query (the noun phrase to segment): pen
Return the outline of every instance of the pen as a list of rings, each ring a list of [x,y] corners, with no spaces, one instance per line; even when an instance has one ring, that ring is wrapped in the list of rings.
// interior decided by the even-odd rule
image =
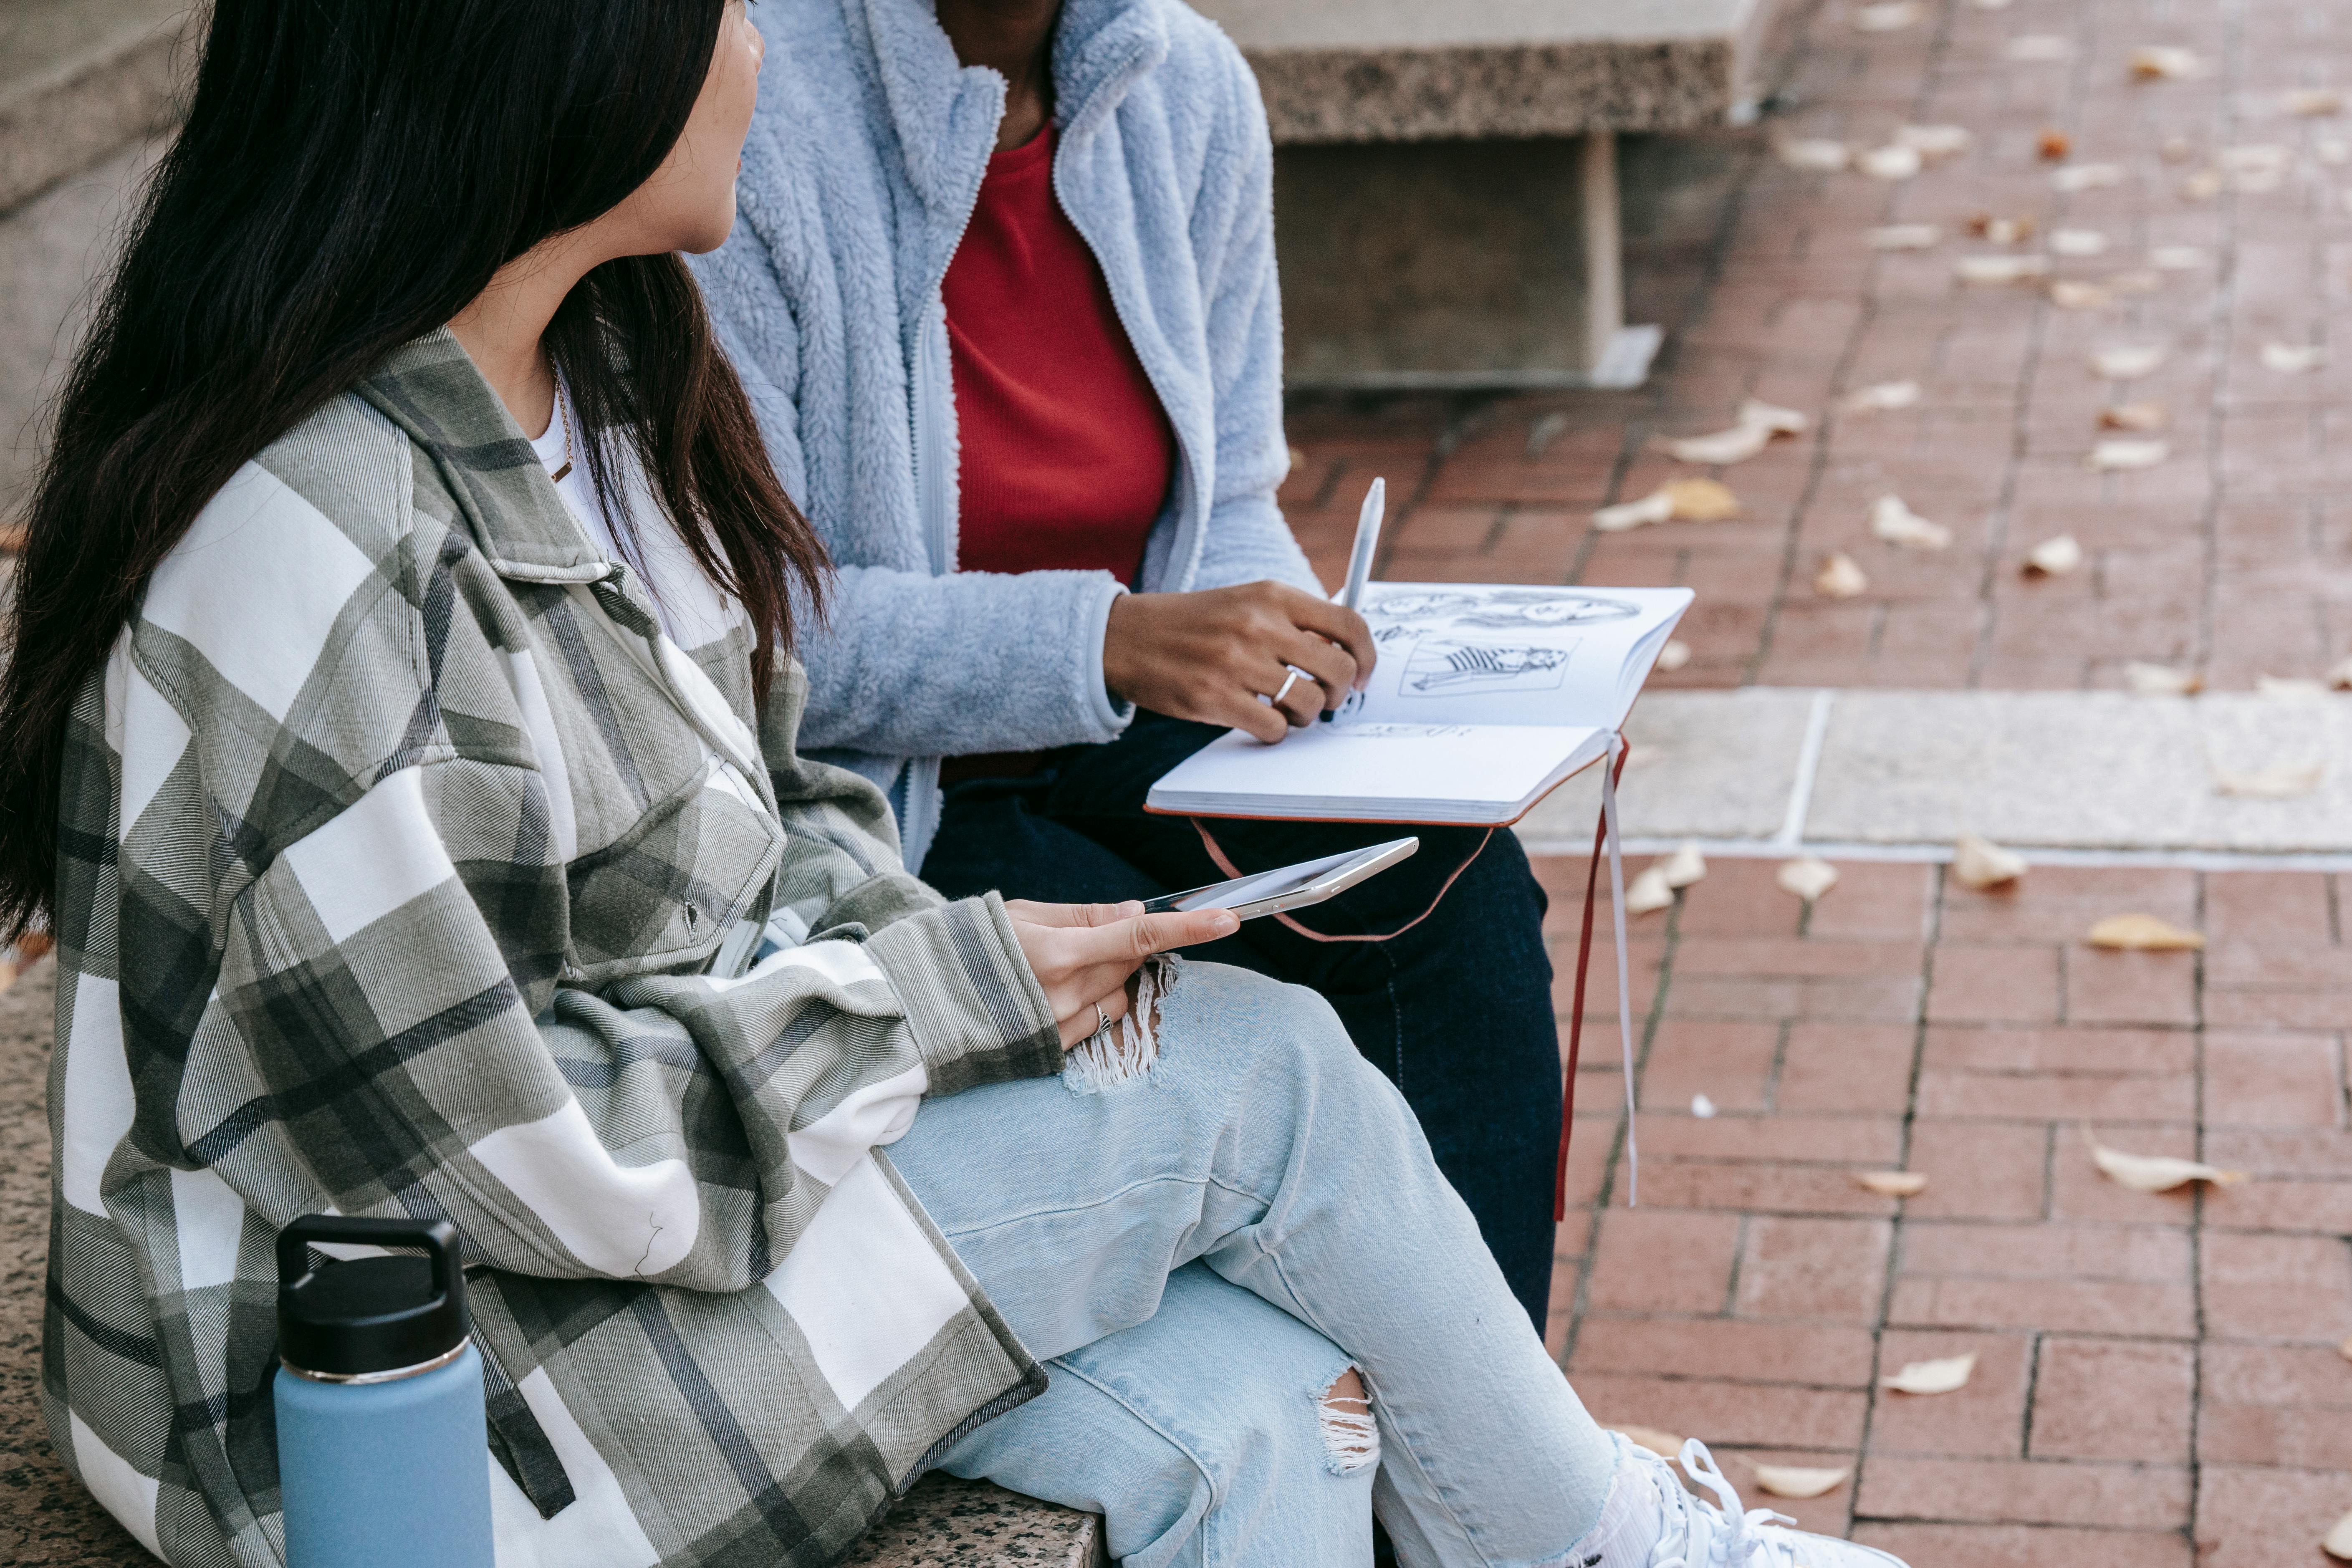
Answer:
[[[1361,507],[1340,603],[1350,610],[1360,610],[1360,604],[1374,558],[1385,510],[1385,477],[1376,477],[1371,482]],[[1328,710],[1319,716],[1328,722],[1333,714]]]

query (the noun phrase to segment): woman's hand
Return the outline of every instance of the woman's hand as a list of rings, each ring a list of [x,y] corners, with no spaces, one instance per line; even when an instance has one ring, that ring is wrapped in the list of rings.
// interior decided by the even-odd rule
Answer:
[[[1103,1020],[1118,1021],[1129,1009],[1128,981],[1150,954],[1213,940],[1231,934],[1240,922],[1229,910],[1142,914],[1140,903],[1071,905],[1013,900],[1004,904],[1017,940],[1058,1019],[1062,1045],[1066,1050],[1096,1033]]]
[[[1114,601],[1109,613],[1103,656],[1106,682],[1112,692],[1144,708],[1171,716],[1241,729],[1269,743],[1339,705],[1369,680],[1377,652],[1365,621],[1352,610],[1278,583],[1263,582],[1194,593],[1126,595]],[[1258,700],[1281,689],[1293,666],[1306,672],[1273,708]]]

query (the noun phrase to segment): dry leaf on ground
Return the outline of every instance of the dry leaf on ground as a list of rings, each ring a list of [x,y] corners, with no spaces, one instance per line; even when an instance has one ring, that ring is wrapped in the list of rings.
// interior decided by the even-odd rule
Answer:
[[[1672,854],[1654,864],[1670,887],[1679,889],[1697,883],[1706,876],[1707,866],[1696,840],[1685,840]]]
[[[1875,3],[1856,5],[1852,14],[1852,22],[1856,30],[1870,33],[1881,33],[1903,30],[1917,24],[1925,13],[1918,0],[1875,0]]]
[[[1850,166],[1853,157],[1853,150],[1844,142],[1823,139],[1791,139],[1779,142],[1776,151],[1782,163],[1790,167],[1809,172],[1842,172]]]
[[[2222,795],[2260,799],[2294,799],[2307,795],[2317,790],[2326,771],[2321,763],[2304,764],[2278,764],[2247,773],[2215,768],[2216,789]]]
[[[1950,530],[1917,515],[1898,497],[1888,495],[1878,498],[1873,504],[1868,523],[1874,537],[1898,547],[1924,551],[1940,551],[1949,547],[1953,537]]]
[[[2148,253],[2149,265],[2162,271],[2186,271],[2199,269],[2210,265],[2210,255],[2201,248],[2189,246],[2164,246],[2152,248]]]
[[[2340,113],[2345,106],[2345,97],[2341,92],[2331,89],[2297,89],[2287,93],[2283,105],[2289,115],[2306,117],[2327,117]]]
[[[2101,411],[2098,423],[2102,428],[2135,432],[2147,432],[2163,428],[2169,419],[2165,404],[2152,402],[2138,402],[2110,406]]]
[[[2132,1154],[2100,1144],[2085,1124],[2081,1132],[2099,1170],[2114,1183],[2137,1192],[2164,1193],[2200,1180],[2223,1188],[2246,1180],[2246,1173],[2224,1170],[2199,1162],[2169,1156],[2147,1156]]]
[[[2179,187],[2179,194],[2185,199],[2192,201],[2208,201],[2220,193],[2224,183],[2221,174],[2217,170],[2207,169],[2196,172],[2184,179]]]
[[[2051,267],[2047,258],[2034,255],[1996,255],[1958,258],[1954,264],[1955,275],[1962,284],[1985,287],[2011,286],[2038,280],[2047,276]]]
[[[1617,1425],[1608,1428],[1625,1437],[1635,1446],[1672,1460],[1677,1457],[1684,1443],[1682,1438],[1656,1428],[1636,1425]]]
[[[1811,421],[1800,410],[1769,404],[1751,396],[1742,402],[1736,420],[1741,426],[1761,427],[1774,434],[1796,435],[1805,433]]]
[[[2053,128],[2045,128],[2036,137],[2036,153],[2041,159],[2053,163],[2063,163],[2071,156],[2073,144],[2072,137],[2065,132]]]
[[[1719,481],[1701,476],[1671,480],[1661,490],[1668,497],[1673,520],[1703,522],[1726,521],[1738,516],[1741,507],[1736,493]]]
[[[1695,1093],[1690,1103],[1690,1112],[1694,1118],[1704,1120],[1713,1119],[1718,1114],[1718,1107],[1703,1092]]]
[[[1958,1356],[1908,1363],[1895,1373],[1881,1380],[1883,1385],[1895,1391],[1919,1395],[1939,1394],[1956,1391],[1965,1386],[1969,1380],[1978,1358],[1974,1352]]]
[[[1693,655],[1689,645],[1678,639],[1671,639],[1663,646],[1654,667],[1663,672],[1671,673],[1687,666]]]
[[[1916,381],[1896,381],[1872,384],[1856,390],[1846,397],[1841,406],[1846,413],[1886,412],[1902,410],[1916,405],[1921,400],[1924,392]]]
[[[1881,180],[1895,181],[1911,178],[1919,174],[1924,166],[1924,156],[1916,149],[1898,143],[1865,150],[1856,158],[1856,166],[1865,175]]]
[[[2106,310],[2114,303],[2113,297],[2107,289],[2097,285],[2072,279],[2061,279],[2051,283],[2049,294],[2052,302],[2062,310]]]
[[[2078,193],[2094,189],[2111,187],[2122,184],[2126,172],[2119,165],[2108,163],[2067,164],[2052,172],[2051,180],[2053,187],[2062,193]]]
[[[2352,1561],[2352,1512],[2347,1512],[2329,1531],[2321,1542],[2322,1551],[2340,1560]]]
[[[2011,39],[2005,52],[2008,58],[2019,63],[2049,63],[2062,61],[2071,58],[2073,51],[2071,41],[2061,35],[2026,35]]]
[[[2327,688],[2332,690],[2342,690],[2352,689],[2352,658],[2347,658],[2331,668],[2324,679]]]
[[[2103,254],[2108,248],[2108,240],[2102,232],[2088,229],[2063,228],[2053,232],[2049,239],[2050,247],[2057,255],[2072,258],[2087,258]]]
[[[2326,363],[2326,350],[2322,346],[2307,344],[2290,344],[2273,342],[2265,343],[2261,352],[2261,360],[2265,368],[2282,374],[2304,374],[2321,369]]]
[[[1885,1196],[1903,1197],[1916,1195],[1925,1190],[1929,1181],[1926,1173],[1898,1171],[1854,1172],[1853,1179],[1856,1184],[1865,1190]]]
[[[2095,352],[2089,360],[2092,374],[2104,379],[2122,381],[2139,379],[2160,368],[2167,357],[2168,351],[2163,345],[2139,344],[2113,347]]]
[[[1658,867],[1653,866],[1638,874],[1626,888],[1626,910],[1630,915],[1638,916],[1669,908],[1675,901],[1674,891]]]
[[[1910,147],[1930,160],[1954,156],[1967,150],[1972,142],[1972,134],[1967,127],[1954,124],[1906,124],[1897,130],[1895,140],[1898,144]]]
[[[1942,237],[1942,230],[1935,225],[1913,223],[1876,226],[1866,231],[1865,239],[1872,248],[1884,251],[1925,250],[1939,243]]]
[[[2036,221],[2031,216],[2007,217],[1980,213],[1969,219],[1969,231],[1974,236],[1996,244],[2011,245],[2021,243],[2036,232]]]
[[[2195,147],[2188,138],[2177,134],[2167,138],[2159,144],[2158,155],[2166,163],[2179,164],[2188,163],[2195,156]]]
[[[2122,667],[2126,687],[2137,694],[2154,696],[2189,696],[2202,691],[2204,684],[2201,675],[2143,661],[2128,661]]]
[[[1813,579],[1814,591],[1822,596],[1833,599],[1852,598],[1868,590],[1868,578],[1860,566],[1843,552],[1832,552],[1822,560]]]
[[[1851,1466],[1826,1468],[1750,1464],[1759,1489],[1769,1494],[1793,1500],[1805,1500],[1822,1496],[1846,1482],[1853,1472]]]
[[[2026,553],[2022,569],[2029,575],[2056,576],[2067,574],[2080,566],[2084,559],[2084,552],[2078,542],[2071,534],[2061,534],[2041,542]]]
[[[2276,701],[2294,703],[2316,703],[2325,701],[2329,689],[2326,681],[2299,678],[2282,678],[2263,674],[2257,677],[2256,690],[2262,697]]]
[[[1834,867],[1814,857],[1807,856],[1781,864],[1776,873],[1776,883],[1783,889],[1809,902],[1817,900],[1835,885],[1840,877]]]
[[[1746,460],[1760,453],[1773,437],[1774,431],[1762,426],[1743,424],[1724,431],[1703,436],[1669,440],[1668,450],[1678,460],[1713,467],[1726,466]]]
[[[2107,917],[2093,924],[2086,936],[2088,946],[2118,951],[2200,951],[2206,945],[2202,934],[2178,927],[2157,917],[2133,911]]]
[[[2160,465],[2170,457],[2168,444],[2161,440],[2116,438],[2098,441],[2085,458],[2085,466],[2095,471],[2112,472],[2142,470]]]
[[[1601,508],[1591,514],[1591,525],[1600,531],[1624,531],[1647,525],[1665,522],[1673,517],[1673,500],[1663,489],[1638,500]]]
[[[2168,46],[2143,46],[2133,49],[2127,59],[2127,69],[2135,79],[2145,81],[2181,79],[2194,74],[2201,68],[2199,57],[2189,48]]]
[[[1962,835],[1956,842],[1950,874],[1966,888],[1979,890],[2013,884],[2029,869],[2026,860],[2015,852],[1974,835]]]

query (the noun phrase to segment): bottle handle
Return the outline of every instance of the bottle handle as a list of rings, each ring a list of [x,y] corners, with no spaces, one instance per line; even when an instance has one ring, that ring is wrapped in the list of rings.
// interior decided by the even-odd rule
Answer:
[[[279,1231],[276,1244],[278,1279],[282,1289],[312,1272],[309,1249],[315,1243],[361,1244],[380,1247],[407,1246],[422,1248],[429,1255],[434,1289],[446,1300],[457,1287],[462,1266],[458,1231],[449,1220],[306,1215],[292,1220]]]

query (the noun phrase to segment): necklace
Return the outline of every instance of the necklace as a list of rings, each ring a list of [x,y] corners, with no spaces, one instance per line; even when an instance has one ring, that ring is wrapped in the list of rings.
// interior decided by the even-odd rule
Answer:
[[[560,484],[571,472],[573,467],[572,429],[568,415],[567,399],[562,383],[559,377],[556,384],[555,400],[555,412],[563,432],[563,459],[560,467],[551,473],[551,482]]]

